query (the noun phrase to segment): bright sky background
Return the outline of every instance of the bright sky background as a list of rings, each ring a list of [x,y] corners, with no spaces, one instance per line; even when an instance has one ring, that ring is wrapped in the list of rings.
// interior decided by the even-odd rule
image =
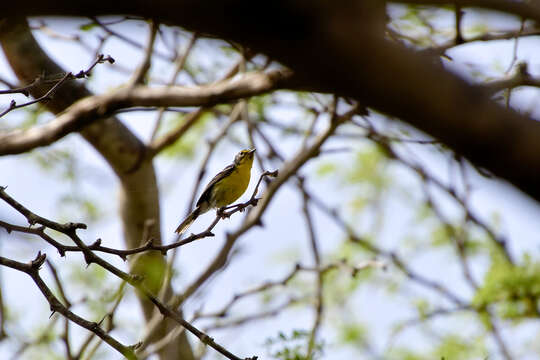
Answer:
[[[254,229],[241,239],[238,254],[230,266],[203,289],[204,296],[196,296],[186,304],[187,314],[204,306],[206,310],[217,309],[236,293],[268,279],[279,279],[289,272],[296,261],[312,264],[304,220],[300,215],[301,201],[291,185],[282,188],[263,217],[265,227]],[[105,245],[122,248],[121,229],[116,212],[117,182],[113,174],[97,153],[76,134],[72,134],[53,146],[75,148],[80,160],[76,166],[86,176],[78,188],[66,189],[70,184],[51,173],[44,173],[27,154],[0,158],[0,185],[7,186],[9,194],[41,216],[58,219],[57,199],[67,191],[82,192],[96,200],[106,216],[81,234],[88,243],[100,237]],[[473,176],[472,206],[480,217],[490,220],[496,212],[500,218],[500,232],[507,236],[513,253],[518,254],[527,251],[537,258],[539,252],[540,212],[539,205],[506,184]],[[161,191],[162,229],[164,242],[174,241],[173,231],[185,213],[195,175],[204,152],[200,152],[194,162],[157,159],[156,166]],[[310,329],[313,311],[294,308],[273,319],[264,321],[254,327],[247,326],[240,331],[218,332],[211,334],[233,352],[245,356],[258,355],[266,357],[262,344],[267,337],[275,337],[278,331],[297,328]],[[46,324],[48,319],[42,315],[47,312],[46,302],[28,277],[12,271],[0,269],[6,302],[20,319],[21,329],[34,329],[36,323]],[[397,318],[408,318],[413,315],[399,306],[399,299],[389,300],[387,294],[380,289],[370,287],[355,294],[355,306],[347,316],[369,322],[373,339],[388,339],[388,325]],[[470,74],[472,69],[489,71],[484,76],[498,76],[511,60],[513,42],[467,45],[450,53],[454,60],[449,66],[461,73]],[[176,267],[181,274],[174,284],[178,290],[195,278],[220,248],[225,230],[234,230],[242,216],[235,217],[218,225],[215,238],[209,238],[181,248]],[[0,230],[0,254],[22,261],[29,261],[40,248],[57,264],[63,276],[67,276],[68,264],[83,264],[78,255],[71,254],[65,259],[39,241],[25,242]],[[408,230],[413,212],[398,192],[384,195],[397,198],[386,210],[386,223],[380,239],[382,247],[394,247],[402,234]],[[37,32],[36,36],[47,52],[67,70],[76,72],[87,67],[93,56],[68,42],[47,37]],[[451,283],[454,276],[460,276],[458,265],[446,263],[450,257],[446,253],[419,259],[413,265],[420,269],[430,267],[429,276]],[[349,195],[332,179],[308,178],[308,186],[334,206],[346,201]],[[125,343],[135,343],[140,335],[140,314],[132,295],[128,301],[132,306],[121,306],[118,319],[133,325],[131,333],[114,333]],[[339,229],[315,210],[316,225],[324,252],[331,252],[344,237]],[[96,68],[94,77],[84,83],[94,91],[102,92],[121,84],[126,78],[102,64]],[[111,40],[103,51],[130,68],[138,64],[141,52],[116,40]],[[155,115],[147,112],[120,115],[124,122],[142,138],[146,140],[154,124]],[[208,178],[230,163],[239,148],[228,141],[220,145],[209,166]],[[433,174],[447,178],[447,164],[439,154],[413,147],[415,153]],[[538,38],[521,39],[517,58],[529,61],[532,74],[540,73],[537,56]],[[513,96],[514,102],[538,115],[538,95],[536,91],[524,90]],[[121,29],[128,36],[144,43],[146,39],[146,26],[130,25]],[[404,186],[415,186],[417,180],[402,168],[396,167],[392,171],[400,177],[396,181]],[[55,20],[46,22],[60,32],[73,33],[77,26],[72,22]],[[23,219],[4,204],[0,204],[0,218],[23,224]],[[348,350],[333,345],[324,359],[347,359]],[[293,138],[285,138],[279,143],[291,156],[300,143]],[[322,156],[322,161],[332,161],[342,164],[350,158],[348,152]],[[273,111],[286,122],[298,115],[295,109],[281,108]],[[208,213],[189,230],[195,232],[205,228],[214,216]],[[362,145],[341,140],[328,143],[325,148],[357,147]],[[160,60],[153,69],[154,73],[169,78],[167,64]],[[416,340],[421,348],[422,337],[412,331],[399,338],[405,343]],[[239,314],[258,309],[254,302],[246,301],[236,308]],[[0,76],[13,76],[4,58],[0,56]],[[202,49],[195,55],[209,63],[217,60]],[[301,171],[311,175],[321,162],[317,159]],[[0,354],[13,352],[13,345],[4,341],[0,345]],[[83,221],[76,212],[68,213],[60,220]],[[77,299],[78,289],[74,287],[67,290],[70,299]],[[11,98],[3,95],[0,99],[0,109],[8,105]],[[525,341],[533,326],[526,325],[521,331]],[[14,111],[2,120],[9,122],[17,119],[18,114]],[[394,276],[397,270],[391,267],[379,276]],[[330,344],[335,341],[328,330],[322,333]],[[255,168],[251,179],[257,179],[260,171]],[[516,21],[508,20],[508,27],[519,26]],[[121,261],[111,257],[111,261],[122,267]],[[450,214],[454,211],[449,204],[445,209]],[[475,271],[480,275],[484,269],[480,266]],[[253,181],[246,194],[252,194]],[[421,195],[412,193],[414,199],[421,199]],[[49,280],[48,271],[41,272]],[[418,185],[410,191],[420,191]]]

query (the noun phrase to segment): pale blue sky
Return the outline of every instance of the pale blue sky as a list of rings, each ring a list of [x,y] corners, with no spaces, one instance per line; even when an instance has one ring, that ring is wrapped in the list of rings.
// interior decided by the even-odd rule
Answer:
[[[252,230],[240,240],[239,253],[230,267],[204,288],[204,296],[197,296],[186,303],[187,314],[205,305],[205,309],[219,308],[235,293],[268,279],[278,279],[290,271],[295,261],[312,264],[299,197],[290,185],[285,185],[280,191],[263,217],[265,228]],[[471,181],[474,189],[471,205],[482,218],[490,220],[495,212],[501,216],[500,231],[508,237],[511,249],[516,255],[526,251],[537,257],[540,243],[540,211],[537,203],[524,196],[507,184],[474,176]],[[95,151],[75,134],[62,139],[57,146],[63,148],[70,146],[78,151],[80,171],[89,175],[76,190],[96,199],[106,217],[82,234],[88,243],[100,237],[107,246],[122,247],[121,230],[116,213],[117,184],[114,175]],[[27,155],[0,157],[0,185],[7,186],[11,195],[43,217],[57,218],[56,199],[66,192],[66,182],[40,170]],[[164,241],[169,242],[175,239],[172,232],[184,214],[196,172],[202,153],[192,162],[157,159],[156,166],[161,192],[162,228]],[[369,286],[356,293],[351,315],[367,322],[376,346],[384,347],[389,333],[389,325],[397,319],[405,319],[413,316],[404,298],[392,298],[380,289]],[[313,311],[293,309],[275,318],[237,332],[216,332],[213,336],[230,350],[243,356],[259,355],[266,359],[262,343],[267,337],[276,335],[278,331],[296,328],[310,329]],[[2,269],[4,293],[20,317],[19,326],[29,330],[37,323],[45,323],[46,303],[28,278],[15,272]],[[215,238],[206,239],[182,248],[176,264],[180,275],[174,286],[181,288],[194,279],[219,249],[224,237],[224,231],[234,229],[240,221],[240,215],[218,225]],[[472,68],[487,69],[486,77],[501,74],[496,63],[507,64],[510,60],[512,42],[500,42],[494,45],[474,44],[451,52],[455,62],[450,65],[462,73],[469,73]],[[406,254],[410,250],[398,248],[400,237],[409,230],[414,211],[397,191],[384,195],[396,198],[385,209],[385,226],[378,240],[381,246],[396,248]],[[82,264],[79,256],[70,254],[67,259],[60,259],[57,253],[37,240],[30,245],[0,230],[1,254],[27,262],[41,248],[56,262],[63,276],[67,276],[67,269],[62,269],[62,264]],[[50,54],[68,70],[76,72],[86,67],[92,60],[92,56],[66,41],[51,39],[36,32],[38,39]],[[443,253],[414,259],[411,265],[430,276],[453,285],[461,275],[457,264],[446,263],[455,256]],[[334,181],[310,176],[307,185],[334,205],[347,201],[351,196]],[[321,245],[325,252],[331,252],[344,237],[339,229],[325,217],[315,210],[316,226],[321,236]],[[101,92],[121,84],[127,77],[110,70],[105,64],[97,66],[94,77],[86,84],[94,91]],[[448,172],[447,162],[437,153],[412,146],[415,155],[432,173],[446,180]],[[141,53],[118,41],[111,41],[103,52],[112,56],[122,65],[137,66]],[[120,115],[125,124],[145,140],[153,126],[155,115],[143,112]],[[140,334],[137,324],[141,319],[132,296],[128,306],[121,307],[120,320],[134,324],[133,332],[116,334],[123,342],[136,343]],[[209,165],[208,178],[231,161],[239,147],[226,141],[219,148]],[[529,38],[520,41],[519,58],[531,61],[530,72],[538,72],[538,59],[535,55],[539,39]],[[420,200],[421,194],[415,178],[402,168],[394,167],[391,171],[396,177],[396,182],[411,189],[413,199]],[[535,91],[522,91],[522,97],[514,96],[516,103],[528,107],[536,104],[539,94]],[[145,27],[131,25],[123,28],[127,36],[145,42]],[[286,153],[292,154],[300,143],[292,138],[281,139],[274,135]],[[299,115],[294,109],[276,108],[275,115],[287,122]],[[398,339],[404,343],[417,342],[416,346],[424,347],[420,333],[410,332]],[[349,352],[331,345],[325,359],[344,359]],[[47,22],[60,31],[74,32],[74,23],[56,20]],[[0,203],[0,217],[23,223],[22,218]],[[340,164],[350,160],[349,154],[341,153],[323,156],[322,161],[330,160]],[[198,58],[209,64],[216,60],[213,53],[204,47],[197,52]],[[214,215],[207,214],[189,230],[195,232],[205,228]],[[165,62],[159,60],[154,69],[155,73],[167,79],[169,70]],[[359,146],[357,142],[334,140],[327,147]],[[256,310],[255,302],[246,301],[236,308],[239,314],[247,309]],[[10,76],[9,68],[0,55],[0,76]],[[524,340],[531,330],[529,324],[511,334],[520,334]],[[312,175],[320,162],[308,163],[303,172]],[[13,351],[12,343],[1,342],[0,353]],[[399,276],[396,268],[390,267],[379,276]],[[323,334],[332,345],[334,332],[326,329]],[[2,120],[9,122],[17,120],[18,113],[14,112]],[[0,107],[8,105],[10,98],[3,96],[0,100]],[[67,292],[71,298],[77,299],[77,288]],[[479,275],[486,269],[481,264],[474,269]],[[455,213],[449,203],[444,208],[450,215]],[[430,293],[412,286],[412,290],[425,295]],[[259,172],[257,167],[253,173],[253,179],[258,178]],[[69,221],[85,221],[75,215]],[[109,258],[117,264],[124,267],[120,260]],[[243,128],[235,129],[243,137]],[[116,353],[108,358],[116,359]]]

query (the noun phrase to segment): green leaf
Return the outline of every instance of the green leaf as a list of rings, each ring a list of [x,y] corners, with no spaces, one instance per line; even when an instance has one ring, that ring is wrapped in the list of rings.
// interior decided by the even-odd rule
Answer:
[[[368,331],[365,326],[358,322],[353,323],[348,323],[344,325],[339,328],[339,338],[341,342],[345,344],[357,346],[366,342],[367,334],[368,336]]]
[[[337,168],[336,164],[330,162],[326,162],[321,164],[320,164],[317,169],[317,175],[321,177],[322,177],[334,174],[336,172]]]
[[[92,23],[88,23],[80,25],[79,28],[82,31],[89,31],[99,25],[96,24],[98,23],[90,22]]]
[[[473,299],[473,305],[479,309],[483,309],[492,304],[497,305],[498,313],[504,318],[518,320],[524,318],[537,317],[537,311],[540,295],[540,262],[532,260],[528,254],[525,254],[521,264],[514,265],[497,256],[493,257],[491,266],[485,276],[484,283],[477,291]]]

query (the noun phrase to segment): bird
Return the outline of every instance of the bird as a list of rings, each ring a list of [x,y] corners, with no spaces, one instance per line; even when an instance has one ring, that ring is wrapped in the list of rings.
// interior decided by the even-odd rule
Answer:
[[[185,232],[192,223],[202,214],[214,208],[220,208],[229,205],[239,198],[245,191],[249,185],[253,160],[256,149],[244,149],[236,155],[233,162],[212,178],[203,191],[198,200],[194,209],[180,224],[174,232],[180,235]]]

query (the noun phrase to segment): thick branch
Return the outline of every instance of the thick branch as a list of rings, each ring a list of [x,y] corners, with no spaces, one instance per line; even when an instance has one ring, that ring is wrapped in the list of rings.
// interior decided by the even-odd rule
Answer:
[[[207,106],[239,99],[256,95],[273,90],[282,85],[284,80],[288,78],[290,73],[281,71],[274,71],[267,73],[251,73],[238,79],[228,80],[209,85],[197,87],[190,87],[172,86],[151,88],[142,86],[133,88],[123,88],[106,95],[88,97],[78,102],[69,108],[54,120],[42,126],[38,126],[27,130],[15,130],[0,134],[0,155],[23,153],[37,147],[51,144],[71,132],[78,131],[99,119],[109,116],[117,110],[135,106],[156,107],[179,106]],[[166,137],[153,146],[151,152],[157,152],[169,143]],[[195,120],[198,116],[192,116]]]
[[[190,29],[239,42],[257,52],[263,52],[285,64],[295,72],[295,81],[306,88],[322,92],[329,92],[358,99],[361,103],[401,119],[430,134],[476,164],[509,181],[536,199],[540,199],[540,141],[540,123],[494,103],[481,87],[471,85],[437,65],[438,59],[420,54],[385,39],[385,2],[377,0],[351,1],[297,1],[268,3],[266,11],[261,12],[245,0],[230,1],[226,3],[186,0],[173,2],[164,0],[153,2],[152,7],[142,6],[137,2],[108,2],[97,0],[86,4],[84,8],[73,2],[63,1],[47,4],[33,0],[26,3],[23,12],[34,15],[57,14],[67,15],[110,14],[127,13],[154,17],[162,22],[184,26]],[[540,21],[540,5],[529,1],[482,0],[457,1],[462,8],[473,6],[497,10]],[[437,0],[409,0],[408,3],[441,5],[456,2]],[[12,1],[5,4],[4,13],[11,14],[22,11]],[[276,26],[276,14],[279,14],[279,26]],[[170,11],[181,7],[182,11]]]

